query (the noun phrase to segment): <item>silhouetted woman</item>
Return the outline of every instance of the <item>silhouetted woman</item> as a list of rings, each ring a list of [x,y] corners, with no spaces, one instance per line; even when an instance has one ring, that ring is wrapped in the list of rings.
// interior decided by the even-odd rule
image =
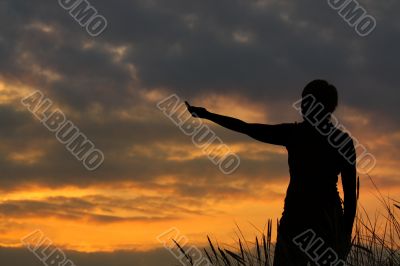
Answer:
[[[302,94],[301,110],[303,115],[304,121],[300,123],[289,123],[274,125],[246,123],[238,119],[208,112],[205,108],[191,106],[187,103],[188,111],[195,117],[207,119],[231,130],[246,134],[255,139],[267,143],[285,146],[288,152],[288,159],[290,174],[290,181],[287,191],[283,213],[279,225],[274,262],[274,266],[331,265],[341,265],[338,260],[345,260],[348,253],[351,241],[351,234],[356,211],[356,157],[353,142],[349,135],[335,127],[331,120],[331,116],[337,105],[338,99],[336,87],[323,80],[314,80],[305,87]],[[344,194],[343,209],[337,186],[339,173],[341,175]]]

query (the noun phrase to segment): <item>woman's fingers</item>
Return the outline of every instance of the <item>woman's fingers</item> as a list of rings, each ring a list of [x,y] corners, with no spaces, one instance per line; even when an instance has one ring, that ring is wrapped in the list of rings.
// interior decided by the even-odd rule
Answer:
[[[188,110],[192,115],[194,117],[200,118],[201,117],[201,113],[204,112],[205,109],[201,107],[198,107],[192,106],[186,101],[185,100],[185,104]]]
[[[193,107],[186,101],[185,100],[185,104],[188,110],[192,115],[193,116],[194,116],[193,109]]]

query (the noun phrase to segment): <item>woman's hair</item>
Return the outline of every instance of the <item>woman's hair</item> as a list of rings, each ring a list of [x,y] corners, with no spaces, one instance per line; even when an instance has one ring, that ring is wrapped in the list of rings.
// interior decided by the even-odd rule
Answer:
[[[302,95],[302,113],[305,114],[309,111],[310,106],[304,103],[305,98],[311,96],[315,99],[316,103],[315,104],[319,103],[323,105],[323,114],[330,114],[334,112],[338,104],[338,95],[336,87],[324,80],[315,80],[307,84],[303,90]]]

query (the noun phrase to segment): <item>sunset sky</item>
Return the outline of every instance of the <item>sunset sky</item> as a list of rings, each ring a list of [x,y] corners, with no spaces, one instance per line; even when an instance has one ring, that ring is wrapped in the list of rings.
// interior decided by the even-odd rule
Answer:
[[[289,179],[286,150],[281,147],[264,144],[243,135],[209,124],[214,131],[242,161],[239,167],[232,175],[224,175],[191,140],[156,107],[157,102],[172,94],[211,111],[237,117],[248,122],[269,123],[293,122],[303,120],[291,104],[299,99],[303,87],[312,79],[323,78],[334,84],[339,90],[339,107],[336,114],[341,123],[375,156],[377,163],[370,175],[384,194],[400,200],[399,150],[400,146],[399,93],[400,2],[396,0],[377,1],[363,0],[358,1],[377,21],[377,28],[368,37],[360,37],[326,1],[250,0],[180,0],[93,0],[89,1],[108,22],[106,30],[96,38],[90,35],[54,0],[0,0],[0,264],[21,266],[42,265],[21,243],[21,238],[36,230],[41,230],[54,244],[67,252],[77,266],[142,266],[173,265],[173,259],[157,239],[158,235],[175,226],[193,245],[202,246],[209,235],[223,245],[235,243],[236,223],[251,240],[263,228],[270,217],[275,222],[282,214],[284,197]],[[96,171],[88,171],[20,101],[36,90],[40,91],[104,153],[104,162]],[[367,175],[361,173],[361,203],[373,216],[379,207]]]

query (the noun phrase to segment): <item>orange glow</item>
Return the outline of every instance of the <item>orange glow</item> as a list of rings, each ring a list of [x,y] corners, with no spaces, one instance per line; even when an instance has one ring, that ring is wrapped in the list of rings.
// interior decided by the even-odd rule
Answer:
[[[1,191],[0,205],[6,206],[0,216],[0,245],[10,247],[21,246],[20,239],[38,228],[58,246],[73,250],[89,252],[100,251],[112,251],[120,249],[147,250],[162,246],[155,237],[172,227],[176,227],[194,245],[206,245],[206,235],[210,235],[222,243],[232,244],[237,240],[235,233],[237,223],[247,238],[252,239],[257,232],[256,228],[263,230],[268,218],[275,222],[281,215],[288,179],[288,168],[283,169],[287,175],[275,177],[269,171],[229,176],[220,175],[193,177],[185,172],[176,175],[168,172],[152,176],[151,180],[141,179],[141,173],[134,168],[127,168],[126,179],[112,183],[103,182],[98,184],[89,183],[79,186],[57,184],[53,186],[31,180],[10,191]],[[365,144],[377,158],[378,164],[372,173],[384,193],[399,194],[400,188],[392,185],[390,180],[399,179],[397,151],[390,144],[400,139],[400,132],[393,132],[381,135],[376,132],[366,132],[363,128],[370,127],[371,119],[355,110],[347,110],[348,115],[343,120],[350,124],[352,132]],[[136,141],[127,142],[120,155],[128,164],[138,158],[147,160],[151,168],[154,158],[165,164],[178,165],[206,160],[204,152],[192,145],[189,136],[186,143],[177,143],[175,139],[168,142],[141,143]],[[88,107],[85,117],[100,124],[115,120],[131,123],[148,121],[165,122],[166,118],[155,107],[155,103],[167,94],[162,88],[141,93],[143,104],[123,109],[117,108],[108,113],[101,105],[94,103]],[[267,122],[268,118],[265,107],[235,96],[212,95],[201,99],[194,99],[193,104],[203,105],[216,112],[237,117],[250,122]],[[229,148],[246,161],[263,164],[277,158],[285,158],[286,152],[284,148],[263,144],[249,139],[229,143]],[[0,147],[9,162],[19,166],[30,166],[39,164],[47,158],[48,147],[43,143],[34,142],[25,147],[16,147],[0,142]],[[26,86],[13,85],[0,81],[0,104],[13,106],[15,110],[25,110],[18,101],[33,89]],[[362,186],[361,202],[372,214],[379,207],[367,177],[361,176]],[[62,109],[72,119],[78,119],[83,115],[63,104]],[[54,71],[35,69],[51,80],[60,78]],[[126,50],[122,47],[111,51],[118,58],[123,56]],[[175,135],[186,137],[176,128]],[[106,176],[110,181],[119,176]],[[211,162],[206,167],[215,167]],[[25,213],[18,213],[20,207]],[[93,177],[88,173],[88,180]],[[361,121],[361,125],[354,122]]]

